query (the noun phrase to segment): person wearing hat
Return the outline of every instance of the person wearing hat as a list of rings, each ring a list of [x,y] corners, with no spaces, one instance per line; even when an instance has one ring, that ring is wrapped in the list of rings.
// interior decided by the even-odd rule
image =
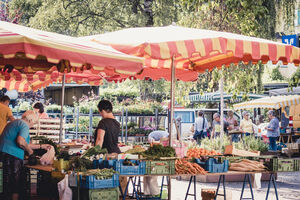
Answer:
[[[240,126],[240,130],[243,134],[244,135],[248,136],[253,134],[254,132],[253,127],[253,123],[249,116],[249,113],[246,111],[245,110],[242,114],[243,118],[241,121]]]
[[[207,119],[205,118],[204,113],[203,111],[199,111],[198,116],[195,121],[194,129],[195,131],[193,138],[198,141],[202,139],[203,138],[207,137],[208,123]]]
[[[277,147],[276,142],[277,138],[279,135],[279,121],[275,115],[275,112],[273,110],[269,110],[271,111],[268,111],[268,116],[270,120],[270,122],[266,128],[265,128],[267,131],[267,136],[269,139],[269,150],[273,151],[277,151]]]
[[[231,130],[235,130],[239,129],[238,125],[238,121],[237,120],[234,116],[234,113],[231,109],[229,112],[228,110],[228,115],[226,119],[226,121],[227,121],[229,125],[228,129]],[[232,141],[234,142],[238,142],[239,140],[239,135],[235,134],[233,134],[232,137]]]

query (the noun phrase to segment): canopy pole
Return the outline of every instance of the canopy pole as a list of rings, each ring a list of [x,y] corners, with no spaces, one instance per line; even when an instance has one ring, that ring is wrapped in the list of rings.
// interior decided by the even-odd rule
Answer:
[[[175,71],[174,54],[172,57],[171,75],[171,92],[170,109],[170,121],[169,138],[169,146],[172,146],[172,135],[174,119],[174,108],[175,96],[174,92],[175,94]]]
[[[171,73],[171,95],[170,116],[171,114],[170,119],[169,138],[169,146],[172,146],[172,135],[174,119],[174,111],[175,93],[175,65],[174,60],[175,58],[173,54],[172,58]],[[168,200],[171,200],[171,178],[172,177],[168,176],[169,181],[168,182]],[[175,125],[176,127],[176,124]]]
[[[221,124],[220,137],[220,150],[222,149],[221,147],[224,141],[223,139],[224,135],[224,111],[223,113],[224,109],[224,82],[223,71],[220,72],[222,73],[221,78],[219,83],[220,97],[220,120]]]
[[[63,110],[64,104],[65,88],[65,74],[64,72],[62,79],[62,90],[61,105],[60,121],[60,129],[59,140],[59,144],[63,143],[62,142],[63,128]]]

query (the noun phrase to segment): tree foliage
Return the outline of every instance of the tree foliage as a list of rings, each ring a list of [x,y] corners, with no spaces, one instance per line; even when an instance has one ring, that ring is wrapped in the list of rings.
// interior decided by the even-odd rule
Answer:
[[[107,31],[113,31],[124,28],[147,26],[157,26],[168,25],[174,22],[181,26],[231,32],[270,39],[275,38],[275,30],[279,20],[278,15],[284,20],[286,29],[289,30],[293,23],[295,6],[296,0],[216,0],[212,1],[208,0],[11,0],[10,5],[10,9],[15,10],[20,10],[23,14],[21,20],[22,23],[35,28],[76,36],[82,36],[103,33]],[[240,63],[237,67],[231,66],[220,71],[218,70],[208,71],[200,75],[196,83],[186,83],[178,82],[176,93],[178,103],[187,101],[182,97],[190,91],[196,92],[211,91],[218,91],[218,81],[222,72],[225,78],[225,90],[234,94],[252,92],[260,93],[262,90],[262,83],[261,76],[264,66],[260,63],[255,65]],[[142,98],[149,98],[153,93],[153,97],[163,99],[169,97],[169,84],[163,81],[146,81],[135,81],[130,84],[138,84]]]

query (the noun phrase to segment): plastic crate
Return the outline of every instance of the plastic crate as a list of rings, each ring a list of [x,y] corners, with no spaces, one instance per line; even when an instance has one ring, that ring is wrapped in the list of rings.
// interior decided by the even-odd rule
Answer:
[[[207,161],[203,162],[200,161],[200,159],[195,159],[196,163],[200,165],[203,168],[210,173],[214,173],[227,172],[229,167],[229,161],[227,160],[223,160],[223,162],[219,162],[214,158],[209,158]]]
[[[113,168],[115,163],[118,160],[108,160],[100,159],[98,160],[93,160],[93,168],[96,169],[112,168]]]
[[[84,176],[80,175],[80,186],[81,188],[92,189],[96,189],[111,188],[118,187],[119,185],[119,176],[118,174],[114,174],[112,178],[110,179],[97,180],[95,176],[91,175],[92,176]]]
[[[54,160],[53,164],[53,168],[54,166],[55,170],[62,171],[62,170],[67,171],[69,168],[69,161],[66,161],[62,159],[58,159],[60,160]]]
[[[299,160],[291,159],[272,159],[271,165],[272,164],[270,169],[273,171],[284,172],[299,171]]]
[[[146,161],[146,174],[151,175],[151,174],[155,174],[168,175],[175,174],[175,160],[164,160],[162,161]]]
[[[119,200],[119,196],[120,194],[119,189],[117,186],[116,188],[100,189],[82,189],[78,190],[77,188],[72,188],[72,199],[75,200]],[[79,191],[79,195],[78,193]]]
[[[146,172],[146,163],[145,161],[133,160],[129,160],[137,166],[129,166],[123,165],[124,159],[117,161],[114,164],[114,170],[118,172],[119,172],[120,175],[144,175]]]

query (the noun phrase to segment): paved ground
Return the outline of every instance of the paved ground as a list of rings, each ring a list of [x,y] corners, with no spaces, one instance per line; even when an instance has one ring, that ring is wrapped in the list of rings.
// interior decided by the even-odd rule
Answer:
[[[292,173],[278,173],[277,183],[277,187],[280,200],[300,200],[300,172],[294,172]],[[172,179],[172,200],[182,200],[185,198],[185,194],[188,186],[188,181],[179,181]],[[241,192],[242,182],[226,182],[226,190],[232,191],[232,200],[240,199]],[[268,182],[264,181],[261,189],[254,189],[254,198],[257,200],[262,200],[266,198],[266,193],[268,185]],[[197,183],[197,188],[198,192],[197,199],[201,199],[201,188],[216,188],[218,183]],[[276,200],[274,189],[272,188],[269,196],[269,200]],[[244,193],[244,197],[251,197],[250,191],[247,186],[247,188]],[[194,199],[191,195],[188,199]]]

